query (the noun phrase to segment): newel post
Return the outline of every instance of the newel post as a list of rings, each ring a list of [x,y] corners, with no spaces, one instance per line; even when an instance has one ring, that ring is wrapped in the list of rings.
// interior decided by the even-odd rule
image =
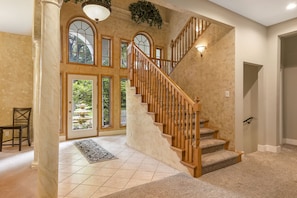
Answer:
[[[194,158],[193,160],[196,167],[194,175],[196,177],[200,177],[202,174],[201,154],[201,148],[199,147],[200,141],[200,115],[201,105],[199,104],[199,100],[200,101],[198,97],[196,97],[195,100],[195,104],[193,105],[193,109],[195,113],[195,138],[194,142],[192,146],[194,147],[193,152],[194,150]]]
[[[133,40],[129,45],[127,51],[128,49],[128,60],[129,74],[130,86],[133,87],[134,85],[134,68],[135,58],[133,44]]]
[[[200,101],[198,97],[195,98],[195,103],[193,107],[193,109],[195,113],[195,145],[193,146],[198,147],[199,147],[200,141],[200,111],[201,107],[199,101]]]

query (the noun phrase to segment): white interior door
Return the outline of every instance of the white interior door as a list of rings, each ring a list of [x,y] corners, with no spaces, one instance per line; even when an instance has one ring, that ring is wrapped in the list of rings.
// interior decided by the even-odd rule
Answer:
[[[97,82],[97,76],[83,75],[68,75],[68,122],[67,139],[82,138],[86,137],[97,136],[97,100],[97,89],[98,91]]]

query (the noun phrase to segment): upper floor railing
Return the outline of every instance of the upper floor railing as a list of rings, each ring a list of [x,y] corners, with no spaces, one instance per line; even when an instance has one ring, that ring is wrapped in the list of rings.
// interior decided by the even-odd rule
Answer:
[[[205,20],[194,17],[191,17],[185,25],[184,27],[176,38],[176,39],[171,41],[171,61],[177,64],[186,54],[192,47],[194,43],[195,43],[199,36],[201,36],[210,24],[211,23]]]

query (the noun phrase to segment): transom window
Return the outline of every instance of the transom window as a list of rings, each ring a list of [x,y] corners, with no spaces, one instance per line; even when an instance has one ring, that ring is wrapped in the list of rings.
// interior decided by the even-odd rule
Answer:
[[[140,48],[149,58],[150,56],[150,46],[151,48],[150,42],[147,36],[146,36],[142,34],[137,34],[134,38],[134,42],[136,46]]]
[[[94,32],[91,26],[87,23],[81,20],[76,20],[71,23],[69,27],[68,42],[68,61],[72,63],[90,64],[94,65]]]

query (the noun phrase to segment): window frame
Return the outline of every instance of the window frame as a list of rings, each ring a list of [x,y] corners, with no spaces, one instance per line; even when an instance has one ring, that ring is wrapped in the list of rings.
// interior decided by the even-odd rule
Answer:
[[[100,80],[101,78],[100,85],[101,85],[100,88],[101,93],[100,96],[100,123],[101,129],[113,128],[113,122],[114,118],[113,113],[113,107],[114,103],[113,100],[114,84],[113,79],[114,81],[114,76],[110,75],[108,75],[102,74]],[[110,87],[109,94],[110,95],[109,102],[109,125],[105,127],[104,123],[103,122],[103,110],[104,112],[103,103],[103,79],[105,78],[109,78],[110,80],[110,84],[109,89]]]
[[[120,51],[119,55],[120,65],[119,63],[120,69],[128,69],[128,48],[130,41],[126,39],[121,39],[120,42],[120,48],[119,52]],[[127,52],[126,57],[127,63],[127,67],[122,67],[122,45],[123,43],[127,43]]]
[[[138,32],[134,35],[133,39],[133,43],[134,42],[136,46],[138,46],[136,42],[135,43],[135,39],[138,35],[143,36],[147,39],[150,46],[149,47],[149,56],[145,53],[147,52],[143,52],[149,57],[154,57],[154,44],[152,38],[148,33],[142,32]],[[141,49],[140,46],[139,48]]]
[[[125,127],[127,126],[127,120],[124,125],[122,123],[122,99],[121,84],[123,79],[125,79],[126,83],[128,82],[128,77],[126,76],[120,76],[119,87],[120,85],[120,98],[119,103],[120,103],[119,105],[120,109],[120,113],[119,117],[120,117],[119,121],[120,127]],[[126,101],[125,108],[125,109],[127,113],[127,103]],[[127,94],[127,89],[125,89],[125,94]],[[127,115],[126,113],[125,117],[126,121],[127,119]]]
[[[104,35],[101,36],[100,45],[101,48],[100,53],[101,51],[100,56],[100,57],[101,63],[100,61],[101,67],[108,68],[112,68],[113,66],[113,41],[112,37]],[[107,40],[111,41],[109,43],[109,65],[105,65],[101,64],[103,63],[103,40]]]
[[[76,17],[68,21],[67,28],[65,43],[66,43],[66,53],[67,53],[65,57],[66,57],[66,62],[67,64],[71,64],[85,66],[96,66],[97,64],[98,55],[97,44],[98,37],[97,36],[97,31],[95,27],[91,22],[86,19],[82,17]],[[93,32],[93,42],[94,40],[93,47],[93,64],[84,63],[76,62],[70,62],[69,59],[69,32],[71,24],[75,22],[76,21],[81,21],[89,25]]]
[[[160,68],[161,64],[161,63],[164,58],[163,59],[164,56],[163,47],[157,46],[155,48],[155,52],[154,56],[156,60],[156,63]],[[157,50],[160,50],[160,56],[158,59],[157,54]]]

